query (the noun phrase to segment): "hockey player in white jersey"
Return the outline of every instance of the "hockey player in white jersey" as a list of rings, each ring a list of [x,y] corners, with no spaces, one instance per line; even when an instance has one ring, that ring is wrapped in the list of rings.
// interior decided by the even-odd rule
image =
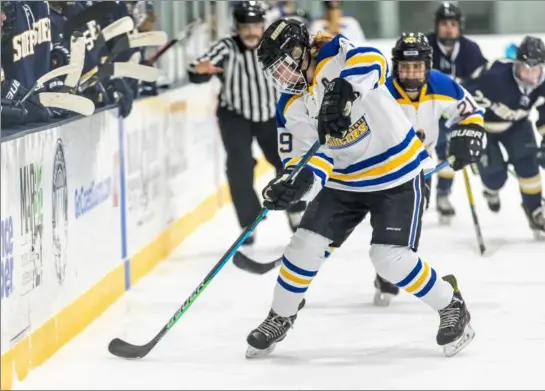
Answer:
[[[429,152],[434,151],[439,139],[440,132],[449,132],[455,135],[465,131],[473,131],[484,135],[484,109],[477,104],[470,93],[463,88],[459,83],[445,74],[432,68],[432,49],[426,36],[421,33],[403,33],[392,50],[392,58],[393,70],[392,75],[386,81],[386,85],[392,95],[400,105]],[[375,281],[376,292],[374,299],[375,305],[382,306],[389,305],[391,298],[399,293],[399,287],[383,279],[377,274]],[[426,210],[428,206],[431,183],[431,176],[426,182],[427,191]],[[446,120],[446,128],[438,121],[443,118]],[[454,163],[453,169],[460,169],[462,165]]]
[[[285,18],[274,23],[266,30],[258,50],[258,57],[267,75],[283,93],[276,107],[280,145],[279,150],[286,170],[263,189],[264,205],[271,210],[283,210],[304,197],[312,200],[303,217],[301,224],[284,252],[271,308],[265,320],[247,336],[247,358],[258,357],[271,352],[279,341],[283,340],[296,319],[299,306],[311,282],[330,252],[332,244],[341,245],[367,214],[371,214],[372,235],[370,257],[378,274],[421,299],[440,315],[440,323],[436,340],[447,356],[454,355],[468,344],[475,335],[470,325],[470,316],[453,275],[439,277],[436,271],[416,253],[420,235],[425,189],[422,169],[431,159],[402,110],[385,86],[388,67],[386,58],[375,47],[355,45],[341,35],[333,37],[318,35],[311,41],[306,26]],[[457,168],[477,161],[483,149],[483,133],[466,131],[455,134],[449,144]],[[323,144],[307,166],[289,183],[285,177],[317,138]]]

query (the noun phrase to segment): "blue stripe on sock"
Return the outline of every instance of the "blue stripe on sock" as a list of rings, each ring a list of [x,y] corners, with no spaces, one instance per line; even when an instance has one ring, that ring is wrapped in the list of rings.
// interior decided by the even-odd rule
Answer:
[[[420,298],[424,296],[431,290],[434,285],[436,281],[437,277],[435,270],[432,267],[432,271],[431,276],[428,282],[424,288],[419,292],[414,295],[419,298]]]
[[[303,293],[307,291],[308,287],[301,288],[295,287],[287,283],[279,276],[277,280],[277,283],[285,289],[290,292],[295,293]]]
[[[287,267],[286,268],[292,272],[296,273],[303,276],[309,277],[313,277],[317,275],[317,271],[308,271],[297,266],[288,261],[286,257],[284,256],[283,255],[282,260],[283,264]]]
[[[409,275],[404,279],[400,282],[395,284],[396,285],[401,288],[402,288],[409,284],[418,274],[421,270],[423,266],[421,259],[418,259],[418,261],[416,265]]]

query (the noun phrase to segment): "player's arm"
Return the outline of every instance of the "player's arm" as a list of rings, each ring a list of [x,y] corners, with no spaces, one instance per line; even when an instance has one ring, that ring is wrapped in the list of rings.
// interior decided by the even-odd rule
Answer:
[[[450,97],[454,98],[445,111],[445,115],[447,119],[446,126],[453,128],[449,135],[449,148],[448,155],[454,157],[454,161],[450,164],[454,170],[459,170],[469,164],[475,163],[479,161],[483,153],[486,141],[486,137],[484,127],[484,114],[485,110],[478,104],[467,90],[455,81],[451,80],[452,85]]]
[[[278,147],[284,170],[263,189],[264,207],[275,210],[285,210],[292,204],[302,199],[312,199],[326,183],[333,170],[334,160],[323,151],[319,150],[304,168],[296,177],[293,183],[286,182],[286,178],[316,141],[318,136],[315,127],[311,124],[310,119],[306,111],[302,96],[291,96],[283,94],[280,98],[277,107]]]
[[[214,74],[218,74],[224,72],[221,66],[228,56],[230,51],[230,46],[229,39],[224,38],[214,43],[207,52],[190,63],[188,68],[189,80],[193,83],[203,83],[209,81]]]

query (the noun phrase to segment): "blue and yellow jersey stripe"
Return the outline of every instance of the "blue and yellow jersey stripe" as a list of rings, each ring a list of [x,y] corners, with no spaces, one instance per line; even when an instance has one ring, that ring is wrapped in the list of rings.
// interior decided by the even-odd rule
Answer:
[[[374,89],[381,85],[385,84],[386,78],[388,74],[388,63],[386,59],[378,49],[371,47],[357,47],[347,52],[344,67],[340,74],[340,77],[345,78],[352,76],[359,76],[366,75],[374,71],[378,72],[378,81],[374,84]]]
[[[319,177],[321,182],[322,186],[324,186],[333,171],[334,163],[333,159],[322,153],[318,152],[308,162],[306,167],[312,170],[313,173]],[[302,157],[295,157],[293,158],[287,158],[283,160],[284,168],[298,164]]]
[[[350,187],[367,187],[381,185],[396,181],[419,167],[423,161],[430,157],[412,127],[402,142],[382,153],[355,163],[343,169],[335,169],[330,176],[330,181],[335,182]]]

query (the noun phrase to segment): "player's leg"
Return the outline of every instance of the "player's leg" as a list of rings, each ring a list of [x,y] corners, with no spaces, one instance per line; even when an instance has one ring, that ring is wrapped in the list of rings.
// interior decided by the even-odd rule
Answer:
[[[489,209],[494,212],[498,212],[501,207],[499,192],[504,185],[508,177],[507,170],[507,166],[500,147],[500,134],[487,133],[487,147],[480,161],[477,165],[480,177],[484,188],[483,195],[487,202]]]
[[[268,162],[275,167],[277,174],[282,170],[283,166],[278,153],[278,133],[275,119],[266,122],[253,124],[253,133]],[[306,207],[306,202],[300,201],[293,205],[287,210],[288,220],[292,231],[295,231],[299,225],[304,211]],[[287,142],[280,146],[288,149],[292,147],[291,142]]]
[[[275,288],[271,309],[266,319],[248,335],[247,341],[249,345],[246,357],[258,357],[270,353],[274,348],[277,342],[283,340],[296,319],[299,305],[304,298],[306,291],[325,260],[331,252],[330,244],[335,243],[339,247],[363,218],[368,211],[359,200],[362,194],[324,188],[309,205],[304,214],[301,224],[292,237],[290,244],[286,247]]]
[[[218,111],[218,119],[221,136],[226,153],[226,173],[231,196],[240,226],[244,228],[250,224],[259,213],[261,206],[258,196],[254,188],[254,173],[255,161],[252,154],[252,142],[251,123],[242,117],[230,111],[220,108]],[[250,236],[244,244],[253,244],[253,237]]]
[[[513,166],[518,178],[519,186],[522,198],[522,206],[528,219],[530,228],[535,231],[540,231],[545,232],[545,221],[544,208],[542,204],[542,187],[540,171],[535,151],[537,148],[537,143],[532,125],[529,121],[525,121],[517,125],[515,129],[510,129],[505,135],[503,142],[508,153],[510,162]]]
[[[421,229],[421,220],[424,204],[423,194],[425,190],[423,173],[413,180],[395,188],[375,193],[370,207],[373,232],[370,252],[370,256],[378,274],[387,280],[393,282],[400,288],[420,299],[439,314],[440,323],[436,342],[443,347],[447,356],[455,354],[469,343],[473,337],[474,333],[469,324],[470,316],[463,299],[458,289],[456,279],[452,276],[439,277],[435,269],[419,256],[416,251],[418,246]]]
[[[440,221],[447,224],[455,214],[455,210],[450,201],[449,197],[452,188],[454,177],[454,171],[449,166],[437,173],[436,198],[436,208],[440,218]],[[436,146],[436,153],[439,160],[443,161],[447,159],[447,139],[448,129],[445,125],[445,120],[441,119],[439,122],[439,129],[438,140]]]

